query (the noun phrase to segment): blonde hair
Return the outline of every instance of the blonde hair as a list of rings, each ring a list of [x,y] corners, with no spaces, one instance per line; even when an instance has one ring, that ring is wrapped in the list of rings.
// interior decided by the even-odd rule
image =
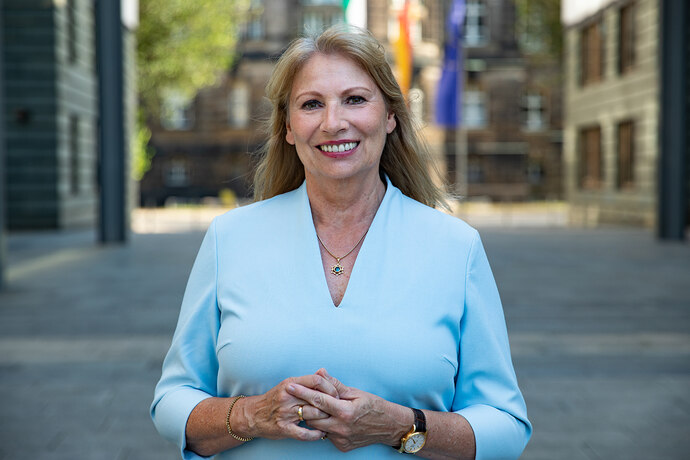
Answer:
[[[382,92],[388,110],[394,113],[397,122],[394,131],[387,135],[380,163],[380,169],[403,194],[431,207],[441,206],[447,208],[444,192],[432,179],[430,171],[435,171],[428,146],[419,135],[402,93],[385,58],[385,50],[370,32],[351,26],[337,25],[329,28],[316,37],[305,37],[294,40],[279,59],[266,88],[266,95],[274,106],[268,123],[268,140],[261,152],[261,156],[254,177],[254,198],[259,201],[299,188],[305,177],[304,168],[298,157],[294,146],[286,142],[288,106],[294,78],[309,58],[318,53],[326,55],[338,54],[351,59],[369,74]]]

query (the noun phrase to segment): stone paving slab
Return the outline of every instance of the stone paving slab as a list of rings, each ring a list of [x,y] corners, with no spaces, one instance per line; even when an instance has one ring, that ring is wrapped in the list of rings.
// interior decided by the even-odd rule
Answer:
[[[686,459],[690,446],[690,322],[690,245],[659,243],[646,231],[622,229],[578,230],[563,228],[479,228],[503,298],[517,373],[536,432],[523,457],[530,460],[587,459]],[[128,246],[96,246],[91,232],[17,234],[9,237],[9,288],[0,294],[0,459],[178,459],[177,449],[158,436],[147,413],[164,354],[171,337],[188,272],[203,235],[201,230],[161,234],[159,226],[156,234],[134,234]]]

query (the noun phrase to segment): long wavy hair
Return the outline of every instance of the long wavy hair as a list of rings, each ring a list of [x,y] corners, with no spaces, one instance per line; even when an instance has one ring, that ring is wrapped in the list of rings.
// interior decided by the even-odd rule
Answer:
[[[431,207],[448,207],[443,190],[432,178],[431,172],[438,173],[432,161],[430,150],[418,132],[403,95],[385,58],[385,50],[370,32],[353,26],[337,25],[329,28],[316,37],[305,37],[294,40],[279,59],[266,88],[266,94],[272,105],[272,112],[268,124],[268,140],[260,152],[260,158],[255,171],[253,188],[255,200],[262,200],[299,188],[305,177],[304,168],[298,157],[294,146],[286,141],[289,100],[295,77],[310,57],[318,53],[329,55],[337,54],[351,59],[369,74],[383,94],[387,109],[394,114],[397,122],[394,130],[387,135],[380,162],[380,169],[403,194]]]

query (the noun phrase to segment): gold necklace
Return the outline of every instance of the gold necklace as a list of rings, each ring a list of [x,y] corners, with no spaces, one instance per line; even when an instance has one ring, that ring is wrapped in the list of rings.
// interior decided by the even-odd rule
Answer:
[[[317,232],[316,235],[318,240],[328,254],[332,256],[336,260],[336,264],[331,267],[331,273],[334,275],[341,275],[345,273],[344,267],[340,264],[340,260],[346,257],[351,254],[360,243],[361,243],[368,231],[368,228],[362,236],[358,241],[354,247],[344,255],[339,257],[334,255],[326,246],[321,239]]]

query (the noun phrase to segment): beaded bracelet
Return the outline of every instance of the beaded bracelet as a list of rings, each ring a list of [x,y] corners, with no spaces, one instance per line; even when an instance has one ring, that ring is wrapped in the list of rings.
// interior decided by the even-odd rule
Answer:
[[[230,416],[233,408],[236,402],[240,399],[245,397],[244,395],[240,395],[235,397],[231,403],[228,410],[226,418],[226,426],[229,434],[235,439],[242,442],[246,442],[250,441],[254,439],[253,437],[242,437],[235,434],[232,430],[230,423]]]

